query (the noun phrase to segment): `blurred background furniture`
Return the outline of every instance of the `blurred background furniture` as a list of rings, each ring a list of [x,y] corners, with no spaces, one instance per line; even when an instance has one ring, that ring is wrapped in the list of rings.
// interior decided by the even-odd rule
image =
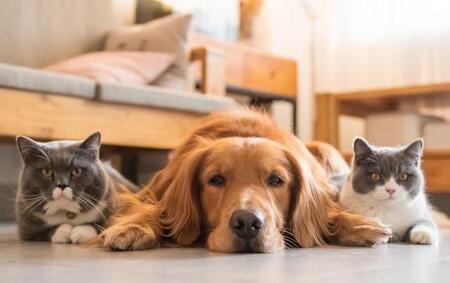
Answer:
[[[225,71],[224,76],[225,92],[230,95],[237,96],[244,96],[250,99],[249,104],[253,106],[262,107],[269,109],[274,101],[287,101],[292,107],[292,112],[289,119],[289,124],[285,128],[296,133],[297,101],[297,65],[294,60],[277,56],[237,43],[218,41],[197,33],[193,33],[190,38],[190,43],[194,50],[204,47],[210,50],[220,50],[223,54],[223,59]]]
[[[342,115],[365,118],[365,136],[372,142],[379,145],[401,145],[423,136],[425,140],[425,150],[423,166],[427,179],[427,186],[428,192],[437,193],[450,193],[450,179],[447,174],[450,170],[450,140],[445,137],[450,126],[438,115],[430,116],[434,113],[427,111],[421,113],[420,107],[416,107],[416,101],[431,100],[437,97],[450,96],[450,84],[435,84],[429,85],[349,92],[329,93],[322,93],[317,95],[316,139],[326,141],[340,148],[340,129],[339,120]],[[349,157],[351,152],[345,152]]]
[[[204,95],[176,88],[153,86],[138,87],[131,85],[117,85],[99,84],[86,78],[43,71],[36,68],[82,53],[101,50],[108,32],[120,26],[134,22],[134,10],[125,9],[118,11],[111,0],[102,0],[94,2],[83,0],[74,2],[64,1],[38,1],[31,3],[27,1],[6,1],[1,3],[2,26],[0,33],[3,38],[9,38],[9,44],[2,45],[0,49],[0,85],[1,105],[0,117],[4,122],[0,127],[0,137],[12,139],[17,133],[44,140],[59,139],[76,139],[96,130],[102,130],[104,145],[128,146],[148,148],[171,149],[179,144],[188,131],[192,129],[199,117],[213,111],[236,106],[231,99],[222,96]],[[123,123],[117,123],[118,119]]]
[[[76,0],[0,1],[0,35],[9,42],[0,46],[0,143],[0,218],[10,219],[20,163],[13,141],[16,135],[26,135],[39,140],[72,139],[82,139],[94,131],[102,131],[102,157],[110,160],[131,180],[140,184],[146,183],[151,175],[162,167],[166,161],[169,151],[179,145],[202,117],[210,112],[239,107],[243,104],[253,103],[256,98],[275,100],[280,98],[295,102],[297,73],[295,62],[235,44],[230,45],[205,37],[198,41],[188,42],[188,19],[182,14],[174,14],[170,8],[157,1],[135,0]],[[148,51],[148,46],[156,46],[156,52],[171,52],[175,49],[163,50],[160,39],[179,42],[178,50],[186,50],[177,59],[188,66],[184,83],[170,84],[169,69],[152,85],[140,85],[100,82],[88,77],[50,71],[42,67],[82,54],[118,48],[127,51]],[[175,25],[156,29],[156,44],[133,34],[137,30],[162,20],[175,19]],[[254,99],[249,101],[230,96],[230,89],[249,95]],[[121,36],[131,40],[114,46],[112,38],[120,40]],[[293,118],[290,114],[287,128],[292,130]]]

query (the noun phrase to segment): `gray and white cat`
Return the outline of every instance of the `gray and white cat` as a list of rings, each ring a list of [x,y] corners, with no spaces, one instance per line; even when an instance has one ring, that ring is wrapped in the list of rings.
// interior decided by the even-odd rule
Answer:
[[[135,190],[134,186],[123,177],[107,163],[100,162],[99,155],[101,137],[100,133],[94,133],[83,141],[56,141],[41,143],[23,136],[17,137],[16,141],[23,163],[19,178],[19,186],[16,199],[16,214],[19,236],[22,240],[41,241],[50,241],[54,243],[70,243],[79,244],[84,243],[96,237],[115,207],[115,195],[118,191],[126,189]]]
[[[423,148],[423,140],[419,139],[407,146],[400,148],[371,146],[363,138],[356,138],[353,147],[354,154],[351,172],[341,191],[339,198],[342,205],[351,212],[377,218],[393,229],[393,242],[404,241],[419,244],[434,244],[437,240],[437,228],[430,214],[430,208],[424,190],[424,178],[420,168],[420,164]]]

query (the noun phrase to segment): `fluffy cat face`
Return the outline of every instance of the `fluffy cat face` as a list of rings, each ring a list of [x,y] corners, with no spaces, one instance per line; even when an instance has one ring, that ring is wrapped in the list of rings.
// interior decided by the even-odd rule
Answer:
[[[40,143],[26,137],[18,137],[16,141],[24,166],[22,170],[20,179],[22,191],[21,192],[24,202],[29,203],[33,211],[49,215],[62,211],[70,212],[75,214],[87,211],[93,208],[104,193],[105,179],[99,159],[99,151],[101,138],[100,133],[94,133],[82,142],[74,141],[64,141]]]
[[[423,188],[423,176],[420,167],[420,160],[423,148],[423,141],[420,139],[403,148],[379,148],[369,145],[364,139],[358,138],[354,140],[354,164],[352,184],[355,192],[366,196],[377,202],[382,202],[388,204],[393,204],[405,201],[413,200]]]

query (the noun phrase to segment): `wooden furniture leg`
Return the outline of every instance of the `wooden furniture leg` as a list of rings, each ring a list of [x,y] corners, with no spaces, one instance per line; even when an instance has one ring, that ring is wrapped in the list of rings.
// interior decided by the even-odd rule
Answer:
[[[190,59],[191,62],[200,61],[200,91],[205,94],[207,93],[211,94],[225,96],[225,73],[224,54],[222,50],[215,48],[210,48],[201,47],[197,48],[194,48],[191,50]]]
[[[315,133],[315,139],[323,141],[331,144],[338,148],[339,148],[339,120],[340,110],[339,104],[335,96],[331,94],[321,94],[316,96],[316,110]]]

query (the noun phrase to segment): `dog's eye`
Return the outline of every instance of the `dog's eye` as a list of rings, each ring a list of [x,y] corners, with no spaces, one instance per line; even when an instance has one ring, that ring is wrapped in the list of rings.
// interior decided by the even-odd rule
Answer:
[[[220,175],[216,175],[210,179],[208,183],[215,186],[220,186],[224,185],[225,181],[223,177]]]
[[[272,187],[277,187],[281,186],[284,182],[282,178],[274,174],[271,174],[267,180],[267,184]]]

